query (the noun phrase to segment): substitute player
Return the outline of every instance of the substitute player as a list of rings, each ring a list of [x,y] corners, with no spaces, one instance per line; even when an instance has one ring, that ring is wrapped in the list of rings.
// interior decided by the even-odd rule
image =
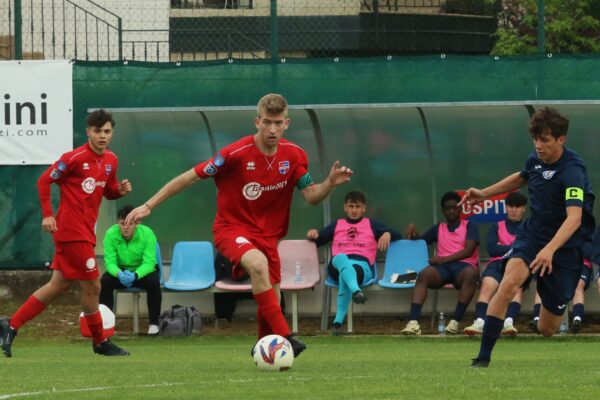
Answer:
[[[542,306],[538,328],[542,335],[551,336],[556,332],[568,303],[572,299],[579,280],[582,262],[581,245],[591,237],[595,225],[592,213],[594,198],[583,160],[576,152],[564,147],[569,124],[569,120],[555,109],[546,106],[533,114],[528,127],[535,149],[529,156],[522,171],[515,173],[484,189],[469,188],[461,201],[473,205],[499,193],[515,190],[527,184],[531,201],[531,217],[523,223],[509,252],[506,256],[505,274],[496,293],[491,300],[486,316],[479,355],[472,361],[472,367],[488,367],[492,351],[503,327],[503,321],[509,302],[532,274],[537,275],[537,289],[542,301]]]
[[[113,136],[114,121],[110,113],[99,109],[90,114],[86,119],[88,142],[84,145],[64,154],[38,178],[38,190],[43,214],[42,229],[52,234],[55,245],[55,252],[51,268],[53,272],[50,281],[32,294],[10,319],[0,319],[0,340],[3,352],[6,357],[12,357],[11,347],[18,330],[26,323],[41,313],[50,304],[66,292],[74,281],[79,282],[81,305],[93,338],[93,351],[98,354],[109,356],[125,355],[130,354],[104,337],[102,319],[99,310],[99,292],[100,288],[99,275],[94,249],[96,240],[95,227],[102,197],[114,199],[124,196],[133,189],[127,178],[118,183],[116,175],[118,161],[116,155],[107,148]],[[57,184],[60,189],[60,203],[55,219],[51,203],[51,183]]]
[[[298,188],[309,203],[314,205],[320,202],[337,186],[348,182],[352,173],[350,169],[335,162],[327,178],[321,183],[315,185],[308,171],[307,154],[297,145],[281,137],[290,125],[286,98],[278,94],[268,94],[259,100],[255,122],[257,132],[228,145],[212,158],[199,164],[170,181],[145,203],[132,211],[127,218],[127,222],[138,220],[150,214],[156,206],[201,179],[213,177],[217,188],[217,212],[213,227],[214,243],[219,252],[233,263],[233,277],[246,271],[250,276],[253,294],[258,306],[257,315],[259,338],[272,333],[287,337],[292,345],[296,357],[307,347],[292,335],[279,306],[281,269],[277,248],[277,242],[287,234],[290,209],[294,188]]]

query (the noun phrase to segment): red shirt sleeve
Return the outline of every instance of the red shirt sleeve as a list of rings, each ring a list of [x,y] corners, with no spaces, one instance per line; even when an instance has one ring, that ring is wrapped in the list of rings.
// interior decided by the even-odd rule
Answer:
[[[308,173],[308,158],[305,151],[298,147],[298,151],[299,155],[297,163],[299,165],[295,168],[293,176],[293,185],[296,185],[301,178]]]
[[[213,177],[219,173],[225,171],[228,165],[230,146],[225,146],[218,154],[211,158],[205,161],[198,163],[194,168],[195,173],[201,178],[205,179],[209,177]]]

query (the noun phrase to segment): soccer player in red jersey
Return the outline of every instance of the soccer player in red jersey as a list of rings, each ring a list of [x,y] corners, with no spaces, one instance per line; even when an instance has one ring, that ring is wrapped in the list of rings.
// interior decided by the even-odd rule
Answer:
[[[96,240],[95,227],[102,198],[115,199],[124,196],[132,190],[130,182],[126,178],[118,183],[116,175],[118,164],[117,156],[108,149],[113,133],[115,123],[110,113],[104,110],[99,110],[90,114],[86,121],[88,142],[82,146],[64,154],[39,177],[37,185],[43,214],[42,229],[52,234],[55,245],[54,259],[50,267],[53,271],[50,281],[32,294],[10,319],[0,319],[0,340],[3,352],[6,357],[12,357],[11,347],[18,329],[27,322],[37,316],[51,303],[60,297],[71,285],[73,281],[79,281],[81,305],[93,338],[93,352],[107,356],[128,355],[127,351],[120,348],[104,337],[102,318],[99,311],[99,297],[100,283],[94,248]],[[55,219],[51,203],[51,183],[57,184],[60,189],[60,203]]]
[[[278,94],[268,94],[259,100],[255,122],[257,133],[245,137],[225,147],[215,156],[171,180],[145,203],[131,212],[126,221],[138,220],[150,214],[157,205],[201,179],[213,177],[217,188],[217,213],[213,227],[214,243],[219,252],[234,264],[233,275],[239,277],[245,270],[250,276],[253,294],[258,306],[257,315],[259,338],[272,333],[288,338],[296,356],[307,347],[292,335],[279,305],[280,294],[281,268],[277,248],[277,242],[287,234],[292,196],[296,186],[310,204],[319,204],[336,186],[349,182],[352,170],[335,162],[327,178],[322,183],[314,184],[309,173],[307,156],[303,149],[282,137],[290,123],[286,98]]]

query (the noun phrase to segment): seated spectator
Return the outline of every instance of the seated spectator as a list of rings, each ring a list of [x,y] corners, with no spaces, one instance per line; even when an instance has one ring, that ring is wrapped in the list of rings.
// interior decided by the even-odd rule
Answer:
[[[127,205],[119,210],[117,216],[118,223],[110,227],[106,232],[103,243],[104,249],[104,257],[106,270],[101,279],[100,303],[114,310],[114,290],[132,287],[138,287],[146,290],[149,321],[148,335],[157,335],[159,331],[158,321],[161,307],[162,295],[160,287],[160,277],[156,257],[157,240],[153,230],[144,225],[133,222],[129,224],[125,223],[126,216],[133,210],[133,206]]]
[[[360,286],[370,280],[376,275],[375,262],[377,250],[384,251],[388,248],[390,241],[401,239],[401,234],[397,231],[389,228],[377,221],[363,217],[366,211],[366,197],[361,191],[351,191],[345,196],[343,208],[347,218],[338,220],[319,231],[311,228],[307,233],[307,239],[316,242],[318,247],[332,241],[332,259],[328,266],[329,275],[339,283],[336,315],[333,322],[333,334],[338,336],[342,331],[342,324],[346,316],[350,299],[359,304],[364,303],[367,299],[366,295],[360,290]]]
[[[413,223],[408,226],[407,235],[408,239],[424,239],[428,245],[436,243],[436,255],[429,259],[430,265],[419,272],[412,296],[410,311],[410,320],[402,331],[403,335],[421,335],[421,329],[418,321],[421,316],[422,307],[427,297],[427,290],[440,288],[450,283],[459,290],[458,300],[453,317],[445,328],[446,333],[455,334],[459,332],[459,324],[475,292],[479,278],[478,261],[479,230],[476,223],[460,219],[460,208],[457,203],[462,199],[456,192],[451,191],[444,194],[441,199],[442,214],[447,222],[437,224],[430,228],[424,235],[419,236]]]
[[[507,219],[490,225],[487,237],[487,251],[491,258],[482,276],[480,291],[476,306],[475,321],[472,325],[464,329],[464,333],[471,336],[482,333],[486,313],[489,302],[499,286],[504,273],[502,256],[508,252],[520,226],[526,210],[527,198],[518,192],[512,192],[505,199],[507,214]],[[502,333],[503,335],[515,336],[518,332],[514,326],[514,322],[520,310],[523,288],[520,289],[514,297],[509,305]]]

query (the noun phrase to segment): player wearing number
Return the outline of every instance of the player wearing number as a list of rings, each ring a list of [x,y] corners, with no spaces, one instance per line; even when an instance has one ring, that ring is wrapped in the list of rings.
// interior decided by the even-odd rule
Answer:
[[[73,281],[78,281],[80,286],[82,308],[93,338],[93,351],[98,354],[113,356],[130,354],[104,337],[102,318],[99,311],[99,299],[100,283],[94,248],[96,240],[95,227],[102,197],[114,199],[124,196],[131,191],[131,185],[127,179],[118,182],[116,176],[118,161],[114,153],[107,149],[112,137],[115,123],[110,113],[103,110],[98,110],[90,114],[86,120],[88,143],[63,155],[41,175],[38,181],[38,189],[43,216],[42,229],[52,234],[55,245],[55,253],[51,268],[54,272],[49,282],[34,292],[10,319],[0,319],[0,340],[5,357],[12,357],[11,347],[18,329],[43,311],[47,305],[57,299],[69,288]],[[51,203],[51,183],[57,184],[60,189],[60,204],[55,219]]]
[[[314,184],[308,172],[308,162],[306,154],[300,147],[282,137],[290,122],[287,113],[287,102],[283,96],[276,94],[268,94],[259,101],[255,120],[256,134],[245,137],[225,147],[216,155],[170,181],[145,203],[131,212],[126,221],[138,220],[148,215],[159,204],[201,179],[213,178],[217,187],[217,213],[213,227],[214,243],[219,252],[234,264],[233,276],[246,272],[250,275],[253,295],[258,305],[257,316],[259,338],[272,333],[287,337],[293,347],[295,357],[307,347],[292,335],[279,305],[281,273],[277,244],[287,233],[292,196],[295,188],[299,189],[310,204],[318,204],[337,186],[349,181],[352,170],[335,162],[327,178],[321,184]]]
[[[570,120],[553,108],[545,107],[532,114],[528,129],[533,139],[535,151],[527,158],[524,169],[484,189],[469,188],[460,203],[473,205],[499,193],[515,190],[527,184],[531,202],[531,217],[525,221],[518,231],[517,237],[506,257],[505,274],[496,293],[491,300],[486,315],[479,355],[472,361],[472,367],[488,367],[492,351],[503,327],[503,321],[509,303],[519,289],[534,273],[537,278],[537,291],[541,298],[542,304],[538,328],[542,335],[551,336],[556,332],[568,303],[572,299],[579,280],[582,262],[581,245],[590,239],[595,225],[592,213],[594,198],[583,160],[576,152],[564,147]]]

